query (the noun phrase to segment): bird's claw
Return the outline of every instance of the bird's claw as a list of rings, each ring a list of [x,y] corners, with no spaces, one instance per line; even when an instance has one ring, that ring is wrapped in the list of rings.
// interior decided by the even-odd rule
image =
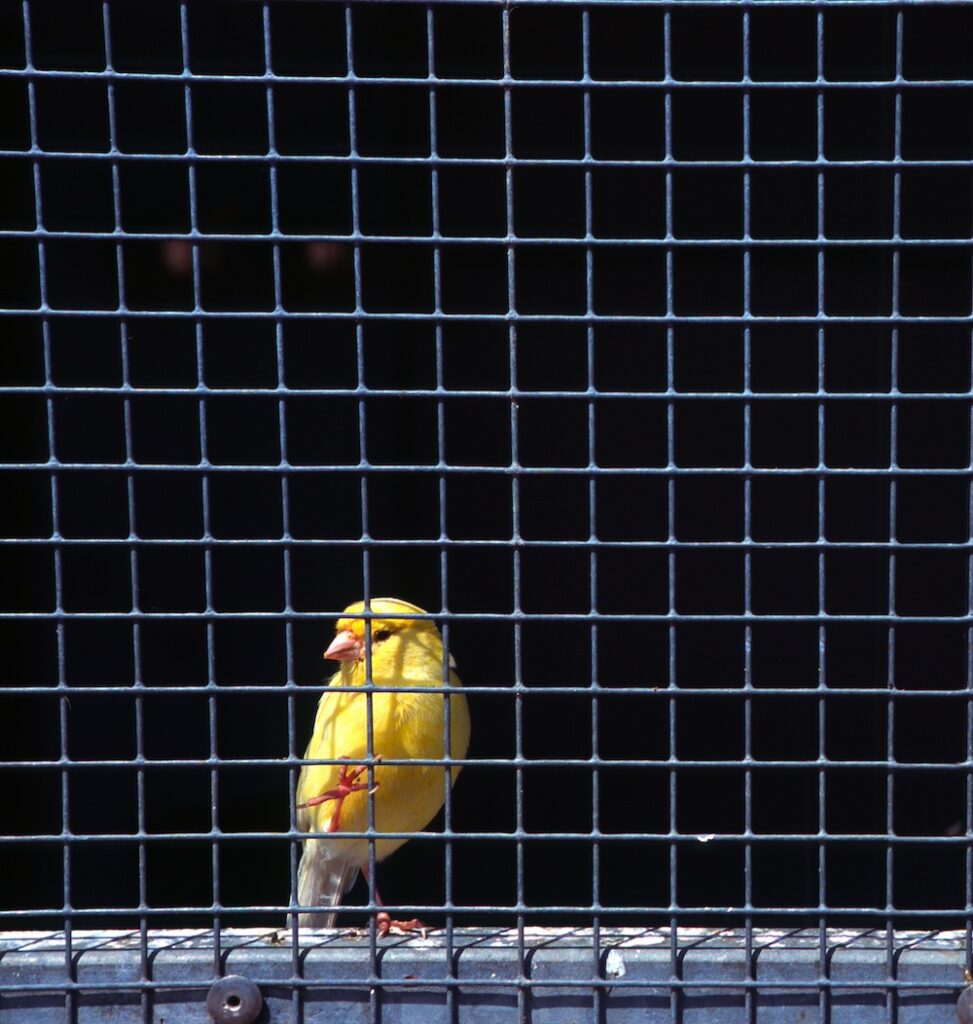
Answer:
[[[309,799],[297,805],[298,809],[306,809],[335,799],[339,804],[353,792],[364,791],[371,795],[376,792],[380,784],[377,782],[371,787],[364,783],[357,783],[357,779],[368,770],[368,765],[363,765],[351,770],[348,765],[342,765],[336,787]],[[376,764],[381,761],[381,755],[376,755],[373,760]]]
[[[416,918],[406,921],[393,920],[387,912],[381,910],[376,917],[376,924],[378,935],[381,939],[392,933],[407,935],[412,932],[419,932],[422,939],[426,939],[428,931],[432,930],[430,926]]]

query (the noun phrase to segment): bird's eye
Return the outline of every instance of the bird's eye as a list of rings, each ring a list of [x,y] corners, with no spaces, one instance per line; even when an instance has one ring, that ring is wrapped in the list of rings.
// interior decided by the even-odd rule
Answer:
[[[386,640],[391,636],[391,632],[387,630],[382,630],[374,633],[374,642],[382,642]]]

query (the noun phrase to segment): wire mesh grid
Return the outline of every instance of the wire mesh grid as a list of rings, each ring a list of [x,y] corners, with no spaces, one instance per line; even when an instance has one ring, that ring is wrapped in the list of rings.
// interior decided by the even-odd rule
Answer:
[[[446,926],[427,963],[391,977],[372,921],[365,976],[353,954],[327,983],[362,995],[362,1020],[434,981],[450,1019],[465,1011],[469,983],[507,990],[520,1017],[550,1011],[543,990],[583,992],[595,1020],[633,991],[672,1021],[729,1009],[751,1021],[777,993],[799,994],[824,1021],[840,1016],[834,993],[875,997],[874,1020],[903,1019],[911,992],[954,996],[973,925],[973,744],[969,452],[973,108],[970,4],[802,3],[245,4],[80,5],[71,16],[29,0],[4,14],[3,223],[4,398],[13,424],[0,455],[10,494],[2,552],[10,581],[0,619],[11,655],[3,686],[12,735],[4,789],[4,921],[58,932],[8,937],[0,964],[5,999],[61,992],[70,1015],[87,993],[126,992],[149,1020],[157,998],[226,972],[228,952],[286,945],[284,975],[256,962],[308,1014],[321,977],[309,972],[301,947],[346,949],[341,937],[304,939],[284,918],[297,904],[296,783],[321,681],[316,657],[345,603],[393,592],[429,608],[468,685],[475,741],[455,794],[444,784],[445,814],[384,866],[394,886],[420,895],[390,907]],[[138,950],[137,976],[86,978],[78,965],[97,947]],[[939,979],[901,972],[902,957],[948,927]],[[202,975],[158,975],[158,950],[197,942],[207,954]],[[815,955],[800,977],[765,975],[763,949],[789,944]],[[609,950],[663,948],[661,974],[613,973]],[[877,952],[878,975],[836,973],[836,952],[856,943]],[[723,943],[743,953],[731,982],[721,959],[694,976],[689,952]],[[533,956],[582,935],[580,961],[544,977]],[[514,959],[493,981],[465,963],[491,941]],[[47,974],[22,975],[18,955],[45,949],[60,958]]]

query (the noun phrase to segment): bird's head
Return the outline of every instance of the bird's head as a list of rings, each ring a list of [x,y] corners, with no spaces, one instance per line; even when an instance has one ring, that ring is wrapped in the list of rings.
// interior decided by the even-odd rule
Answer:
[[[336,624],[335,637],[324,653],[324,658],[345,663],[354,675],[364,679],[365,671],[367,635],[371,637],[371,673],[373,681],[380,684],[389,684],[406,679],[438,684],[442,681],[443,661],[443,647],[439,632],[433,620],[407,617],[427,614],[424,610],[408,602],[392,598],[374,598],[368,603],[372,618],[364,618],[365,604],[361,601],[350,605]],[[450,655],[450,668],[455,663]]]

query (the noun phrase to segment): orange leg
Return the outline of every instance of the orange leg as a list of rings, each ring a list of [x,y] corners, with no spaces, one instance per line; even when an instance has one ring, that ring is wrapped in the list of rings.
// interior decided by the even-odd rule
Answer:
[[[420,920],[416,918],[405,921],[392,920],[388,912],[381,910],[376,917],[376,926],[379,937],[386,937],[393,931],[402,934],[406,934],[410,932],[419,932],[424,940],[431,927]],[[376,903],[380,906],[384,906],[376,885],[374,889]],[[369,883],[369,873],[367,868],[363,867],[362,872],[367,885]]]
[[[379,783],[375,783],[374,787],[369,788],[367,783],[358,783],[356,780],[367,771],[367,766],[360,766],[352,770],[348,765],[342,765],[337,785],[334,789],[329,790],[298,805],[298,809],[306,809],[333,800],[337,803],[326,831],[331,832],[337,832],[340,828],[340,813],[344,801],[351,793],[359,791],[367,791],[372,794],[377,790]],[[381,757],[376,754],[375,762],[381,761]]]

